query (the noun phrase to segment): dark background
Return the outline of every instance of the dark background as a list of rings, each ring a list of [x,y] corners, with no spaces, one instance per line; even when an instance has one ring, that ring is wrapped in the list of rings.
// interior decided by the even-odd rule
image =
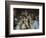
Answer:
[[[14,16],[18,16],[18,18],[21,14],[21,12],[27,10],[28,14],[34,14],[35,16],[39,15],[39,9],[32,9],[20,8],[14,8]]]

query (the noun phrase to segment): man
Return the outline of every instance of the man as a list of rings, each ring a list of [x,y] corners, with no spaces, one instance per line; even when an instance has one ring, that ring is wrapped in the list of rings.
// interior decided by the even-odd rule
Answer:
[[[36,17],[34,20],[34,22],[32,26],[32,29],[38,29],[39,27],[39,18]]]

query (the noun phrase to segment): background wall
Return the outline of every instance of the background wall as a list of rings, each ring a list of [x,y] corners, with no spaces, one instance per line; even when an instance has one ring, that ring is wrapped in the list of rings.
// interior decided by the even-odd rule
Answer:
[[[5,0],[0,0],[0,38],[5,38]],[[45,35],[42,35],[42,36],[28,36],[28,37],[16,37],[16,38],[46,38],[46,28],[45,28]],[[46,0],[12,0],[12,1],[43,2],[45,3],[45,7],[46,7]],[[11,0],[10,1],[11,1]],[[46,8],[45,8],[46,9]],[[46,11],[45,11],[46,12]],[[46,14],[46,13],[45,13]],[[45,15],[46,16],[46,15]],[[45,19],[46,19],[46,18]],[[45,20],[46,21],[46,20]],[[45,25],[46,25],[46,24]],[[46,26],[45,26],[46,27]]]

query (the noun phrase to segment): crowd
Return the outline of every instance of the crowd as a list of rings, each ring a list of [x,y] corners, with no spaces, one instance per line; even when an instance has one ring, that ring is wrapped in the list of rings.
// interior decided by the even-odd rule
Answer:
[[[27,14],[29,13],[25,14],[24,16],[24,14],[18,17],[20,18],[20,19],[16,25],[15,29],[38,29],[39,27],[39,16],[36,16],[32,14]],[[15,22],[16,21],[19,19],[15,18]],[[25,10],[25,12],[26,12],[26,11]]]

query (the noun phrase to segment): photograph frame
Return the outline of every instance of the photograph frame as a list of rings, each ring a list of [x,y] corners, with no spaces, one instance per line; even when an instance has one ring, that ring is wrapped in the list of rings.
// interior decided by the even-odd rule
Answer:
[[[5,1],[5,36],[8,37],[15,37],[28,36],[34,36],[41,35],[45,35],[45,3],[35,2],[25,2],[13,1]],[[9,31],[10,26],[9,28],[10,25],[9,24],[10,19],[9,21],[10,16],[9,18],[10,14],[9,12],[10,10],[10,6],[8,5],[14,4],[16,3],[20,3],[24,4],[22,3],[27,4],[31,4],[35,5],[39,4],[37,5],[42,5],[42,7],[43,11],[42,9],[43,14],[42,12],[43,16],[43,25],[42,23],[43,27],[42,32],[44,33],[39,32],[41,33],[37,33],[31,34],[32,33],[26,34],[19,34],[9,35],[10,31],[9,33],[10,29]]]

